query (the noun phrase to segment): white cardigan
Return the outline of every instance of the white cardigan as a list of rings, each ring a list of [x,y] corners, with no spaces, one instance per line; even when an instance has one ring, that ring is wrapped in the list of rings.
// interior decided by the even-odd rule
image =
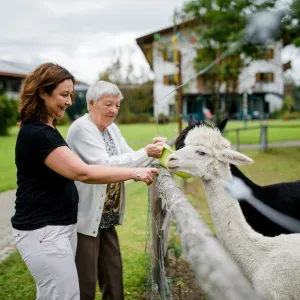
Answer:
[[[116,124],[114,123],[107,128],[111,136],[120,155],[110,157],[106,151],[104,142],[101,134],[98,128],[90,119],[89,114],[86,114],[73,122],[69,129],[66,140],[70,148],[79,155],[82,160],[88,164],[124,167],[137,167],[149,160],[146,150],[143,148],[137,151],[133,151],[128,145]],[[79,233],[95,237],[97,235],[106,196],[106,184],[85,184],[76,180],[75,182],[79,195],[79,199],[77,229]],[[119,222],[123,225],[125,210],[125,185],[122,181],[121,186],[120,219]]]

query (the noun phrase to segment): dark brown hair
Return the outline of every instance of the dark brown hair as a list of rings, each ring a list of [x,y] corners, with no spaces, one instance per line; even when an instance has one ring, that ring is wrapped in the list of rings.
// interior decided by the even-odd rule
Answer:
[[[50,63],[44,63],[38,67],[30,74],[26,78],[24,82],[20,96],[19,110],[20,112],[20,119],[19,126],[21,126],[25,123],[35,121],[41,121],[47,124],[48,118],[48,114],[45,105],[44,100],[40,96],[40,92],[45,92],[49,95],[51,95],[56,86],[66,80],[71,79],[74,85],[75,81],[73,76],[64,68],[56,64]],[[56,125],[56,120],[55,118],[52,125]],[[72,97],[72,102],[74,99],[75,93]]]

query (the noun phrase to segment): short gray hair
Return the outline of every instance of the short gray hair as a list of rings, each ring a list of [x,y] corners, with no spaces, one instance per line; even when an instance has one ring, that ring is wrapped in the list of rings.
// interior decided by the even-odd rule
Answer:
[[[89,101],[92,100],[95,104],[101,97],[106,96],[118,96],[120,101],[124,98],[121,92],[117,86],[109,82],[105,81],[99,81],[94,84],[90,86],[87,92],[86,97],[87,107],[89,110]]]

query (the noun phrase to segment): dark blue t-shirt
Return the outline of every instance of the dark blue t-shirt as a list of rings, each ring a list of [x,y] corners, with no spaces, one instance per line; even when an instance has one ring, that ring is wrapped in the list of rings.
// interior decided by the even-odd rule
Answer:
[[[47,225],[70,225],[77,222],[78,200],[78,193],[74,181],[66,178],[53,171],[44,164],[45,159],[50,152],[58,147],[67,145],[63,138],[57,130],[38,121],[25,124],[20,128],[16,143],[15,154],[15,161],[17,168],[17,182],[18,186],[16,194],[15,214],[12,218],[12,227],[19,230],[32,230],[41,228]]]

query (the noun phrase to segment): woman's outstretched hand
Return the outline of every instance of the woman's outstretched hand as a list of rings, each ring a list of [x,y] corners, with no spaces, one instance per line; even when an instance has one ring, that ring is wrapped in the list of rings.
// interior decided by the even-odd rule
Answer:
[[[154,176],[157,176],[159,172],[157,168],[137,168],[136,171],[136,177],[135,181],[140,181],[144,182],[148,185],[150,185],[153,181]]]

